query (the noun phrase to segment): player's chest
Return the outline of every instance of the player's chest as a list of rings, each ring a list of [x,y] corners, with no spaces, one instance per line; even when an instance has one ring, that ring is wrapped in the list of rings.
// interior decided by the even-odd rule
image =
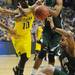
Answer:
[[[32,19],[31,15],[30,17],[22,17],[19,21],[15,22],[15,27],[19,29],[26,29],[30,28],[31,23],[33,19]]]

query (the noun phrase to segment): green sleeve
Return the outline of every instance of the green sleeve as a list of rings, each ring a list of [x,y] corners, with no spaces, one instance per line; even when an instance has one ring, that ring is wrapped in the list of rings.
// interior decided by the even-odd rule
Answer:
[[[55,75],[69,75],[67,74],[63,71],[61,69],[61,71],[57,69],[55,69],[54,74]]]

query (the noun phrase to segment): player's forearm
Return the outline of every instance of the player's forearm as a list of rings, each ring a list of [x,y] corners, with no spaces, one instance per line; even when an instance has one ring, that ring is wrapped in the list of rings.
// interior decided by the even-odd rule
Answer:
[[[30,7],[25,9],[21,8],[20,7],[20,11],[22,11],[25,15],[31,12],[34,13],[34,9],[38,6],[35,4],[31,6]]]
[[[4,10],[3,12],[9,14],[10,15],[14,15],[19,13],[13,10],[5,9]]]
[[[0,21],[0,27],[1,27],[9,31],[10,31],[10,28],[9,28],[2,23]]]
[[[21,5],[19,6],[18,7],[21,13],[27,14],[33,11],[34,11],[34,9],[36,5],[36,4],[33,5],[27,8],[22,8]]]
[[[69,46],[69,50],[72,52],[69,52],[73,55],[74,46],[75,44],[73,35],[72,34],[74,33],[69,33],[69,32],[63,29],[57,28],[56,27],[55,31],[62,35],[66,36],[67,37],[66,41],[67,40]]]
[[[18,14],[18,12],[12,10],[6,9],[0,7],[0,12],[4,14],[8,13],[6,14],[10,15],[9,14],[11,15]]]
[[[32,7],[26,8],[18,7],[22,15],[25,15],[31,12],[32,11]]]
[[[51,29],[52,29],[56,32],[62,35],[69,36],[70,36],[70,33],[63,29],[55,27],[54,25],[53,18],[52,17],[48,17],[47,19],[50,23],[50,25]]]
[[[34,13],[34,11],[37,6],[42,4],[41,0],[37,0],[36,3],[28,8],[24,9],[20,6],[18,7],[20,11],[24,13],[25,14],[27,14],[31,12]]]
[[[58,33],[67,37],[72,35],[73,34],[66,31],[66,30],[59,28],[55,28],[54,32],[55,31],[58,32]]]

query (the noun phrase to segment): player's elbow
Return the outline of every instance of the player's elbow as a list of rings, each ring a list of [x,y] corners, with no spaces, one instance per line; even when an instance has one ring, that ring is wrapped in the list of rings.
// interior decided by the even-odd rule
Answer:
[[[50,12],[50,16],[54,16],[55,17],[59,16],[60,12],[59,10],[54,10],[56,11]]]

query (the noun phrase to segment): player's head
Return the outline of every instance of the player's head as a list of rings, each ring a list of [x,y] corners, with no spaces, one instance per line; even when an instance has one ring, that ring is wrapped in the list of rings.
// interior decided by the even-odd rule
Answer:
[[[22,8],[28,8],[28,2],[27,1],[29,0],[20,0],[19,3],[21,4]]]

